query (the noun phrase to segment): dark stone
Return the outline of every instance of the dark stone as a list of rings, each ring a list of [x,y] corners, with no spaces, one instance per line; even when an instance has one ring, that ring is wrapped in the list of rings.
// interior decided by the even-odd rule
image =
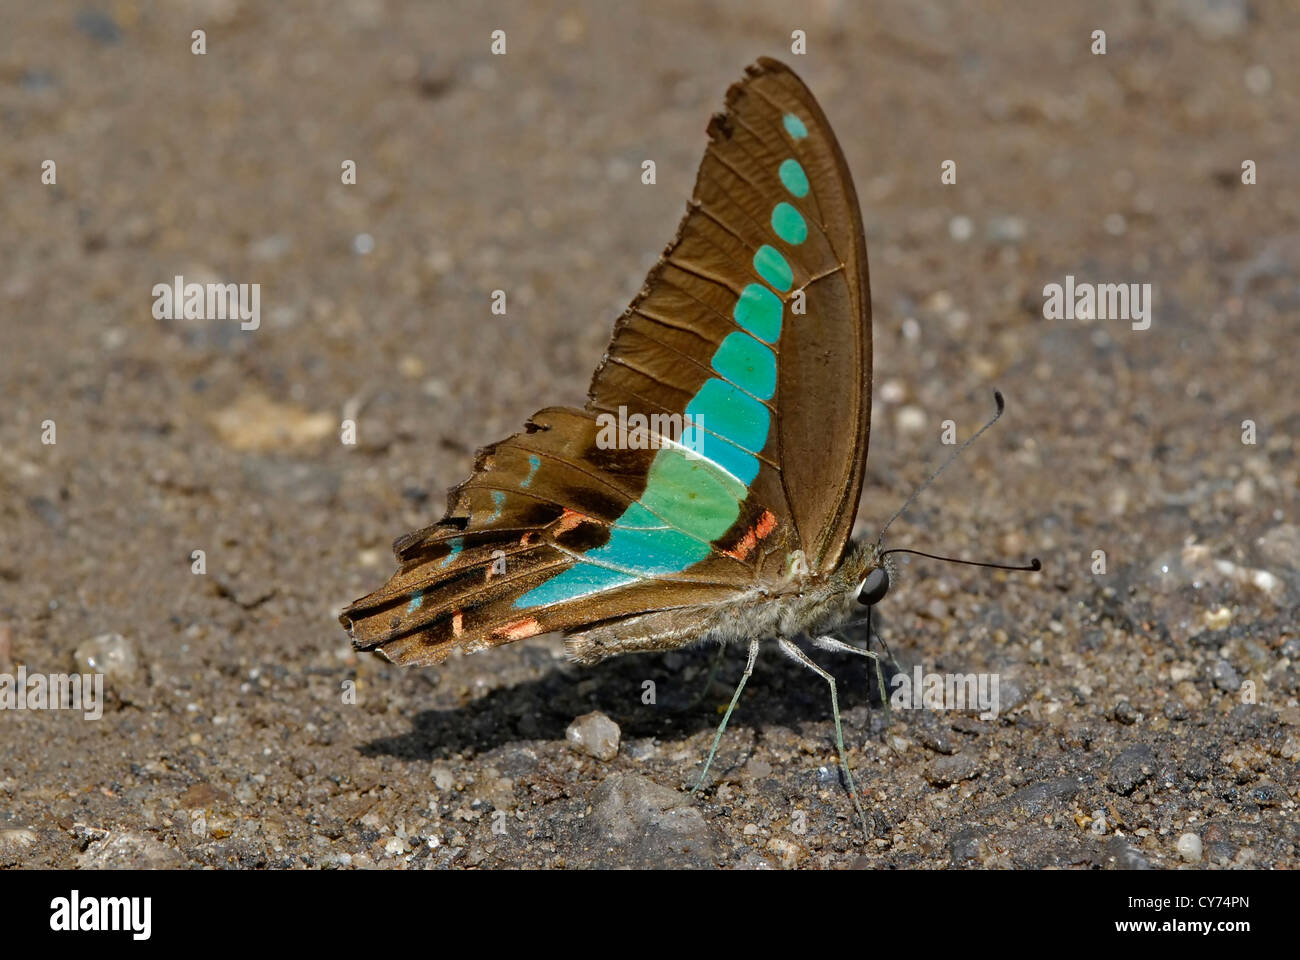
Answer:
[[[1139,712],[1129,701],[1125,700],[1119,702],[1115,707],[1113,713],[1115,720],[1126,725],[1131,725],[1137,722],[1140,716]]]
[[[1112,791],[1126,797],[1151,778],[1155,763],[1154,753],[1149,745],[1139,744],[1124,750],[1112,761],[1108,786]]]
[[[1252,789],[1249,794],[1251,800],[1261,807],[1277,807],[1287,799],[1286,791],[1272,783],[1266,783]]]
[[[1061,802],[1072,797],[1080,791],[1084,784],[1074,777],[1065,777],[1033,784],[1019,790],[1007,797],[984,808],[984,813],[1021,812],[1026,816],[1036,818],[1041,816],[1050,809],[1061,805]]]
[[[925,779],[934,786],[943,787],[978,776],[981,770],[981,765],[975,757],[964,753],[939,758],[930,764],[925,772]]]

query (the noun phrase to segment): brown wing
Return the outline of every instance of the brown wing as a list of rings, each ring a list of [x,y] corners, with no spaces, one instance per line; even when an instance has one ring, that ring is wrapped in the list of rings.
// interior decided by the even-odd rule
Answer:
[[[570,631],[652,610],[704,607],[787,573],[792,550],[802,549],[812,570],[831,570],[838,562],[850,531],[862,480],[870,397],[870,335],[865,250],[855,195],[835,138],[813,96],[787,67],[764,58],[727,92],[727,111],[714,117],[692,200],[675,238],[616,327],[605,359],[594,375],[586,410],[549,408],[533,416],[525,431],[480,452],[473,477],[451,492],[445,519],[394,544],[401,567],[386,586],[350,606],[341,617],[359,649],[375,649],[401,663],[440,663],[454,647],[475,650],[550,631]],[[599,415],[680,415],[691,408],[708,380],[743,394],[745,406],[770,420],[764,443],[733,449],[736,437],[718,426],[734,411],[714,403],[710,441],[758,462],[753,478],[745,476],[723,532],[657,513],[654,518],[694,561],[676,570],[655,563],[656,542],[646,544],[649,557],[636,577],[593,563],[619,533],[645,494],[656,449],[610,449],[599,442]],[[740,331],[763,341],[776,361],[769,394],[761,361],[738,367],[718,360],[723,342]],[[777,318],[779,337],[754,327],[774,314],[766,309],[742,313],[739,304],[760,285]],[[564,575],[567,593],[533,604],[541,586]],[[785,161],[794,161],[807,182],[791,184]],[[778,223],[777,203],[797,210]],[[804,313],[791,309],[802,294]]]
[[[871,399],[870,299],[864,231],[852,179],[830,124],[810,91],[788,66],[764,57],[727,93],[725,113],[714,116],[688,214],[640,293],[617,324],[614,338],[590,388],[589,408],[604,411],[680,412],[708,378],[719,376],[710,364],[724,338],[739,328],[733,314],[740,294],[758,279],[753,257],[766,244],[778,249],[794,274],[789,292],[773,289],[782,302],[784,325],[776,345],[778,389],[769,403],[775,425],[761,454],[760,474],[750,485],[750,500],[772,512],[779,525],[774,541],[802,549],[812,571],[830,571],[838,565],[852,529],[865,470]],[[773,235],[773,208],[777,201],[795,206],[807,226],[807,238],[796,246]],[[806,176],[808,189],[803,197],[794,195],[782,177],[782,164],[793,158]],[[779,578],[789,566],[785,553],[772,552],[761,575]],[[799,138],[786,127],[787,114],[797,119]],[[794,301],[802,290],[804,314],[793,314]]]

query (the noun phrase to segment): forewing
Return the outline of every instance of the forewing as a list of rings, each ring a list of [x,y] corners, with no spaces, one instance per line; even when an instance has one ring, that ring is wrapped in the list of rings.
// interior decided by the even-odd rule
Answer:
[[[863,227],[852,180],[831,127],[811,92],[788,67],[765,57],[728,91],[726,112],[714,117],[690,206],[675,238],[618,324],[607,356],[594,376],[588,406],[597,411],[681,412],[693,406],[703,411],[706,441],[721,433],[745,446],[747,421],[732,425],[723,411],[720,430],[711,430],[709,414],[718,412],[717,404],[699,403],[701,390],[717,379],[762,402],[770,423],[761,449],[751,449],[759,468],[749,487],[749,506],[772,512],[778,526],[767,542],[784,546],[768,554],[762,574],[766,579],[785,573],[790,549],[802,549],[811,570],[829,570],[837,566],[851,532],[865,469],[870,411],[871,365],[870,298]],[[765,371],[744,362],[767,347],[775,361],[775,391],[768,395]],[[749,510],[730,536],[743,537],[760,511]],[[749,350],[727,350],[738,341]]]

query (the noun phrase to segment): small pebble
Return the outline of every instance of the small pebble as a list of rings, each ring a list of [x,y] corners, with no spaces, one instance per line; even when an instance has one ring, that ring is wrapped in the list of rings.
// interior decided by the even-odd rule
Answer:
[[[923,775],[932,786],[943,787],[978,776],[981,769],[979,762],[971,755],[959,753],[954,755],[941,757],[930,764]]]
[[[925,428],[927,418],[924,409],[914,405],[900,407],[895,416],[896,427],[900,433],[917,433]]]
[[[1185,833],[1179,837],[1176,848],[1180,857],[1186,862],[1193,863],[1200,862],[1202,858],[1202,842],[1200,837],[1193,833]]]
[[[1186,706],[1181,700],[1175,699],[1170,699],[1163,705],[1162,712],[1165,718],[1172,721],[1181,721],[1186,720],[1189,714]]]
[[[1203,616],[1203,619],[1207,627],[1211,630],[1221,630],[1230,625],[1232,618],[1231,610],[1225,606],[1221,606],[1211,610],[1207,610]]]
[[[123,831],[110,834],[90,844],[83,853],[74,858],[78,868],[90,870],[123,869],[142,870],[178,869],[186,861],[179,851],[142,832]]]
[[[567,727],[566,738],[573,749],[604,761],[610,761],[616,757],[619,749],[620,729],[618,725],[601,712],[593,712],[577,718]]]
[[[135,644],[120,634],[110,633],[100,635],[84,643],[74,651],[77,672],[88,673],[102,673],[110,683],[130,684],[137,679],[140,668],[138,655]]]
[[[454,782],[454,777],[452,772],[448,767],[441,765],[436,765],[430,771],[430,778],[440,792],[446,792],[452,789]]]
[[[1241,685],[1240,677],[1232,664],[1224,660],[1217,660],[1212,667],[1212,679],[1215,686],[1222,691],[1230,693],[1237,691]]]

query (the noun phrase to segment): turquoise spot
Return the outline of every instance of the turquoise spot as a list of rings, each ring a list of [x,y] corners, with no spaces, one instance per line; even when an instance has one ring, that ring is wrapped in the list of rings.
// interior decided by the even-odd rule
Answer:
[[[532,481],[540,466],[540,458],[535,455],[530,455],[528,459],[530,470],[527,476],[520,484],[521,488],[528,488]]]
[[[487,518],[487,522],[492,522],[498,519],[501,515],[505,500],[505,491],[495,490],[491,492],[491,497],[494,504],[494,510],[491,516]]]
[[[417,588],[414,592],[406,612],[409,614],[417,610],[422,605],[423,593],[423,588]]]
[[[783,116],[783,123],[788,133],[796,140],[805,139],[808,135],[808,131],[801,119],[796,114],[788,113]]]
[[[711,551],[708,543],[669,528],[654,530],[635,530],[615,527],[607,544],[585,553],[584,562],[602,565],[644,576],[676,572],[704,558]]]
[[[790,193],[799,198],[806,196],[810,190],[809,182],[801,165],[795,159],[786,159],[781,164],[778,172],[783,185]]]
[[[634,582],[639,579],[636,575],[585,562],[580,562],[560,574],[540,584],[517,599],[514,606],[518,608],[547,605],[575,599]]]
[[[788,263],[779,251],[769,245],[764,245],[754,254],[753,265],[757,273],[773,287],[785,293],[791,288],[793,281],[792,271]]]
[[[735,331],[723,341],[712,360],[712,367],[730,382],[762,400],[770,399],[775,392],[776,378],[776,357],[772,350],[747,334]]]
[[[789,244],[796,245],[802,244],[807,239],[807,228],[805,220],[796,208],[785,202],[781,202],[774,207],[771,217],[771,222],[774,232],[783,240]]]
[[[446,557],[445,556],[438,566],[444,568],[450,564],[461,551],[463,547],[463,539],[458,537],[448,541],[451,550]]]
[[[687,427],[683,432],[683,445],[689,448],[688,459],[693,453],[726,471],[747,487],[759,473],[760,463],[756,457],[727,440],[708,432],[702,424]]]
[[[758,338],[769,343],[775,343],[780,335],[782,323],[783,305],[780,299],[767,287],[757,283],[751,283],[744,288],[733,311],[733,317],[740,326]]]
[[[708,430],[751,452],[757,453],[764,447],[770,424],[770,415],[767,407],[736,387],[721,380],[709,378],[687,406],[686,413],[694,417],[703,417],[702,425]]]

